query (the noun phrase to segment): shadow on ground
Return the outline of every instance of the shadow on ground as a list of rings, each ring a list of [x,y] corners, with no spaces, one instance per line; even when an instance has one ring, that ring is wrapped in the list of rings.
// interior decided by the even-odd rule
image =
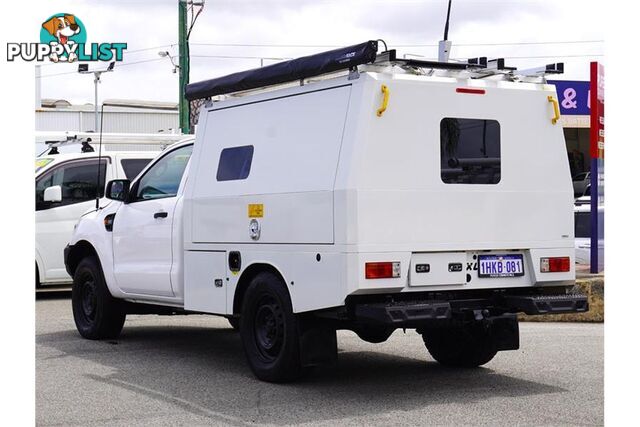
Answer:
[[[176,405],[192,413],[208,417],[214,422],[240,424],[257,422],[290,423],[333,420],[396,411],[406,411],[435,404],[468,403],[495,397],[511,397],[566,392],[562,388],[499,374],[487,368],[471,370],[451,370],[442,367],[425,356],[424,360],[368,351],[340,351],[337,366],[315,370],[304,380],[291,384],[270,384],[260,382],[253,377],[245,360],[238,334],[231,329],[187,326],[138,326],[128,323],[118,341],[90,341],[81,339],[75,330],[45,334],[37,337],[37,345],[54,348],[60,352],[56,357],[78,357],[112,368],[114,373],[102,376],[82,372],[85,377],[122,387],[127,390]]]

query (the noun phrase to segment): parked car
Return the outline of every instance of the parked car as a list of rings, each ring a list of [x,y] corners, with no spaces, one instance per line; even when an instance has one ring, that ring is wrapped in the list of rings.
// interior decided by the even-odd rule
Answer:
[[[36,286],[72,283],[72,279],[66,272],[64,264],[63,251],[70,239],[74,226],[83,213],[95,205],[97,196],[98,152],[79,152],[63,154],[45,154],[35,159],[36,237]],[[100,182],[101,207],[109,200],[104,199],[104,183],[112,179],[132,179],[157,155],[158,151],[132,152],[116,152],[112,151],[101,155]]]
[[[114,338],[121,332],[127,313],[208,313],[227,317],[239,330],[248,364],[258,379],[279,382],[299,378],[309,367],[333,362],[337,356],[336,329],[351,329],[367,342],[383,343],[396,328],[417,329],[431,355],[443,365],[468,368],[488,363],[498,351],[519,349],[517,313],[539,314],[587,311],[586,297],[568,292],[575,283],[572,196],[563,134],[554,86],[503,78],[474,79],[474,70],[457,72],[467,64],[438,64],[397,59],[389,52],[376,56],[377,42],[370,42],[187,86],[187,99],[206,99],[200,111],[195,140],[170,146],[133,180],[112,180],[105,193],[114,202],[81,218],[65,251],[66,270],[74,277],[72,301],[74,319],[79,333],[87,339]],[[241,91],[214,102],[208,98]],[[432,71],[415,72],[416,67]]]
[[[575,222],[575,262],[578,264],[584,264],[589,265],[591,262],[591,212],[590,197],[584,197],[583,200],[587,201],[587,203],[576,204],[574,208]],[[604,260],[604,240],[600,239],[598,245],[598,256],[600,260]],[[603,215],[604,208],[599,208],[600,215]]]
[[[574,197],[578,197],[586,195],[585,193],[586,189],[590,186],[590,172],[584,172],[576,175],[572,178],[574,193]]]

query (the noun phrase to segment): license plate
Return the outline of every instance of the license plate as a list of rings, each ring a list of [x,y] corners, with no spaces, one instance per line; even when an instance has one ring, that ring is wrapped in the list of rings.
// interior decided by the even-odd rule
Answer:
[[[520,253],[513,255],[479,255],[478,274],[479,278],[489,278],[524,276],[523,257]]]

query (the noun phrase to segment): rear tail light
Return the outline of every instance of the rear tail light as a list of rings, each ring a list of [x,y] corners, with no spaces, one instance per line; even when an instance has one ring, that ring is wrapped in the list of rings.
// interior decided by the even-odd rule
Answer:
[[[570,257],[552,257],[548,258],[540,258],[540,272],[570,272]]]
[[[396,278],[400,277],[400,262],[371,262],[365,264],[365,275],[366,279],[375,279],[392,278]]]

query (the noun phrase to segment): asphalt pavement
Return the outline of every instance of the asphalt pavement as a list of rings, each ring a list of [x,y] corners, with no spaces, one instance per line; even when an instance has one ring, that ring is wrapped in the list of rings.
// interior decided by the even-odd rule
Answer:
[[[338,331],[338,365],[316,370],[304,380],[291,384],[268,384],[255,379],[246,363],[238,334],[232,330],[225,319],[213,316],[128,316],[122,335],[113,341],[91,341],[80,338],[73,323],[69,292],[39,294],[36,304],[36,421],[38,425],[124,426],[285,424],[342,425],[603,425],[603,373],[604,329],[602,324],[521,323],[520,350],[500,353],[484,367],[471,370],[455,370],[441,367],[428,354],[419,335],[412,331],[397,330],[384,344],[368,344],[349,331]]]

